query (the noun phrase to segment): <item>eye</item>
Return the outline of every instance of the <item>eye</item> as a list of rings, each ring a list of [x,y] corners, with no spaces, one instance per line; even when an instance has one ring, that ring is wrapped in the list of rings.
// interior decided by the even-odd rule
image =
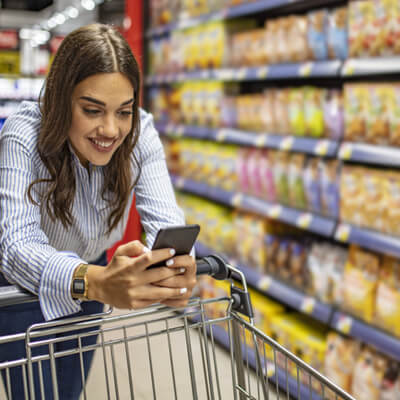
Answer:
[[[86,114],[94,116],[92,115],[98,115],[100,112],[101,111],[97,109],[93,109],[83,108],[83,110]]]
[[[124,111],[120,111],[119,114],[121,117],[126,118],[127,118],[132,115],[132,112],[131,111],[123,110]]]

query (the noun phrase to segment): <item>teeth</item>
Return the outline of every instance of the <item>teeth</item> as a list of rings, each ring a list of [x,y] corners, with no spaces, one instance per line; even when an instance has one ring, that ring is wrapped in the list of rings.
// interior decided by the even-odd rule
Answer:
[[[111,142],[102,142],[92,139],[93,142],[97,145],[104,148],[107,148],[112,146],[113,142],[109,143]]]

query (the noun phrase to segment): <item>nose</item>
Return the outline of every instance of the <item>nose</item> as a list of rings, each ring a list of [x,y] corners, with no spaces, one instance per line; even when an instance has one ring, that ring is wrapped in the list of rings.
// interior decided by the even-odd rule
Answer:
[[[119,130],[118,122],[117,121],[115,117],[111,115],[104,117],[103,123],[100,130],[100,134],[105,137],[112,139],[118,136]]]

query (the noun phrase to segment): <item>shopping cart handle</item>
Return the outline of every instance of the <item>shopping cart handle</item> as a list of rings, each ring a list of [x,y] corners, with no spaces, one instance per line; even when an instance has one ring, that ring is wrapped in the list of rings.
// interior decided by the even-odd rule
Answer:
[[[18,286],[11,285],[7,286],[0,287],[0,307],[11,305],[13,305],[30,302],[38,300],[37,296],[23,289]]]
[[[196,260],[197,268],[197,275],[209,275],[218,280],[225,280],[231,278],[231,270],[227,266],[226,261],[221,257],[217,255],[210,255]]]

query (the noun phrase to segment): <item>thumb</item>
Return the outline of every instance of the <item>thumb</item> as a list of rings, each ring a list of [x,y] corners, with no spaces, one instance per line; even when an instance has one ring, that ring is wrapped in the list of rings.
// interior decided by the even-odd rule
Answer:
[[[149,251],[149,250],[144,244],[137,240],[135,240],[119,246],[115,252],[115,256],[119,256],[136,257],[141,255],[144,253]]]

